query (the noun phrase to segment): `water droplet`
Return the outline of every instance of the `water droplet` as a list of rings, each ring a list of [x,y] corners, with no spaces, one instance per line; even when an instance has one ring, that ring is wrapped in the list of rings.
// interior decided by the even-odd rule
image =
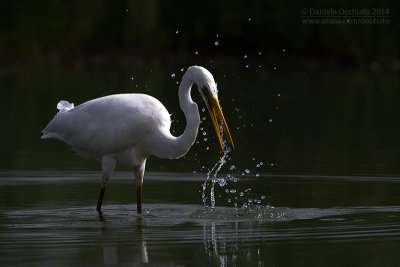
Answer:
[[[239,179],[235,178],[232,180],[236,183],[238,180]]]
[[[176,84],[179,84],[179,81],[176,81]]]
[[[271,163],[270,166],[273,167],[274,165],[274,163]]]
[[[202,134],[205,136],[207,134],[204,130]]]
[[[256,173],[256,177],[259,177],[259,173]]]
[[[253,18],[248,18],[248,21],[251,21],[252,19]]]
[[[278,70],[277,69],[276,65],[275,67],[273,67],[274,70]]]
[[[130,10],[127,9],[124,11],[128,12]]]
[[[255,157],[253,157],[252,160],[255,161]]]
[[[182,69],[179,71],[183,72],[184,70],[184,68],[180,68]]]
[[[259,52],[258,55],[261,55],[263,53]]]
[[[134,77],[132,75],[131,80],[134,80]]]
[[[205,108],[202,108],[201,111],[204,112],[205,112]]]
[[[209,150],[209,147],[207,145],[206,150]]]
[[[236,167],[233,165],[231,165],[230,168],[230,170],[234,170]]]
[[[197,173],[195,169],[193,172],[193,174],[196,174]]]
[[[259,168],[260,166],[260,164],[257,164],[256,167]]]
[[[243,55],[245,56],[242,58],[246,59],[247,57],[247,55]]]
[[[246,68],[249,68],[249,65],[246,65]]]
[[[203,121],[207,119],[206,118],[204,115],[202,118]]]
[[[277,96],[280,97],[281,95],[279,92]]]
[[[283,54],[285,52],[287,51],[284,49],[282,49]]]
[[[180,33],[178,32],[180,31],[176,30],[176,34]]]
[[[171,74],[171,78],[175,78],[176,75],[173,73]]]
[[[229,189],[225,189],[225,192],[228,193],[229,193]]]
[[[271,119],[269,119],[269,121],[271,124],[273,120]]]
[[[244,196],[244,192],[240,192],[240,194],[239,194],[241,197]]]
[[[209,139],[205,138],[204,137],[204,141],[207,141]]]
[[[261,162],[259,163],[261,167],[264,163],[262,162]]]
[[[231,199],[229,197],[228,202],[231,203]]]
[[[198,51],[195,51],[195,55],[198,55]]]
[[[218,44],[218,41],[215,41],[215,46],[218,46],[219,42]]]
[[[250,172],[250,170],[249,169],[245,169],[245,171],[248,175]]]
[[[265,199],[265,195],[262,195],[261,198],[263,201]]]
[[[230,193],[236,193],[236,189],[232,189],[231,188]]]

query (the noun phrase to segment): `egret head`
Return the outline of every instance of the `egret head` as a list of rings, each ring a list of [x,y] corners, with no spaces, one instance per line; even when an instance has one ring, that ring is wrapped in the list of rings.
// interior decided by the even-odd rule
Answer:
[[[221,134],[222,128],[225,133],[233,150],[234,148],[233,141],[228,127],[226,122],[220,105],[218,99],[218,92],[216,84],[212,75],[208,70],[202,67],[196,67],[191,68],[196,68],[197,80],[197,84],[200,93],[205,103],[210,115],[213,124],[217,134],[218,139],[222,149],[223,149],[222,134]],[[220,130],[220,123],[222,127]]]

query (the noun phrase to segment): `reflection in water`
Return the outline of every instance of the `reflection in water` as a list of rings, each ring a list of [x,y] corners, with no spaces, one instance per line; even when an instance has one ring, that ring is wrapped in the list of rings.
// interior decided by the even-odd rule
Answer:
[[[107,244],[103,244],[103,258],[104,264],[117,264],[118,262],[118,260],[117,249],[115,245]]]
[[[138,221],[138,230],[141,242],[140,243],[140,262],[144,263],[148,263],[148,257],[146,243],[145,239],[145,235],[142,222],[142,218],[138,218],[137,223]]]
[[[328,258],[334,266],[341,266],[353,262],[363,266],[397,266],[400,235],[399,177],[317,177],[312,179],[308,176],[284,177],[264,177],[264,181],[272,186],[270,197],[275,202],[285,203],[275,208],[261,205],[242,208],[218,206],[214,209],[204,209],[201,204],[184,204],[193,199],[193,188],[198,189],[199,181],[173,182],[181,176],[168,180],[148,180],[149,200],[145,206],[146,213],[139,216],[129,195],[132,190],[125,179],[113,179],[116,194],[113,198],[119,204],[105,203],[103,217],[99,216],[86,196],[97,192],[98,181],[96,175],[83,187],[80,179],[74,179],[76,175],[48,175],[33,177],[17,175],[13,178],[0,177],[0,266],[33,265],[63,266],[98,265],[107,264],[175,266],[295,266],[305,263],[310,266],[325,266]],[[254,190],[262,188],[259,182],[254,186],[247,180],[246,187],[251,186]],[[172,188],[178,192],[171,201],[164,192],[171,194]],[[277,198],[277,193],[284,194],[284,200]],[[304,193],[314,192],[311,196],[304,197]],[[173,202],[177,197],[182,203]],[[88,192],[82,193],[82,187]]]
[[[252,232],[253,226],[252,222],[245,222],[248,233],[243,233],[240,229],[244,226],[239,227],[239,222],[231,223],[231,231],[226,231],[218,228],[218,225],[214,222],[203,222],[203,245],[206,253],[210,258],[214,258],[218,263],[218,266],[237,266],[241,263],[237,260],[244,257],[243,256],[241,251],[243,239],[247,240],[247,234],[248,234],[249,241],[254,238],[254,232]],[[264,260],[261,253],[262,248],[262,244],[258,242],[254,242],[251,247],[247,248],[245,252],[246,263],[253,263],[259,266],[264,266]]]
[[[113,231],[109,231],[106,221],[102,213],[99,214],[100,220],[104,224],[101,229],[103,234],[102,242],[103,254],[103,260],[104,264],[116,264],[121,263],[118,256],[119,252],[118,240],[115,240],[115,234]],[[147,263],[149,262],[148,258],[145,233],[143,227],[143,218],[139,217],[136,221],[137,222],[135,231],[133,233],[129,233],[130,237],[134,239],[139,239],[139,246],[131,246],[131,252],[130,256],[131,260],[130,262],[137,263]]]

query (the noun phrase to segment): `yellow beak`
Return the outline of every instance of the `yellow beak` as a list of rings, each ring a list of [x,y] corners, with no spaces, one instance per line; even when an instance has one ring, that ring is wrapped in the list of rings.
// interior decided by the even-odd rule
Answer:
[[[234,146],[232,138],[230,134],[230,132],[226,122],[217,98],[210,94],[206,97],[206,101],[205,101],[212,120],[214,127],[216,131],[219,142],[221,146],[222,151],[223,149],[223,144],[221,132],[217,119],[218,118],[223,128],[224,132],[225,132],[232,147],[234,150]]]

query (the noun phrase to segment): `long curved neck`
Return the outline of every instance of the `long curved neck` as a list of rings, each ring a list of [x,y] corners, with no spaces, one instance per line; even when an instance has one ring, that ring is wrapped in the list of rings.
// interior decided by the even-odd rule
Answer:
[[[190,72],[186,72],[182,79],[180,84],[178,93],[180,106],[185,115],[186,119],[186,127],[182,135],[175,137],[171,134],[165,144],[164,151],[164,155],[161,157],[168,158],[178,158],[184,156],[188,151],[195,141],[196,139],[200,122],[200,116],[198,111],[198,107],[196,103],[192,101],[191,94],[191,90],[192,86],[195,82]]]

